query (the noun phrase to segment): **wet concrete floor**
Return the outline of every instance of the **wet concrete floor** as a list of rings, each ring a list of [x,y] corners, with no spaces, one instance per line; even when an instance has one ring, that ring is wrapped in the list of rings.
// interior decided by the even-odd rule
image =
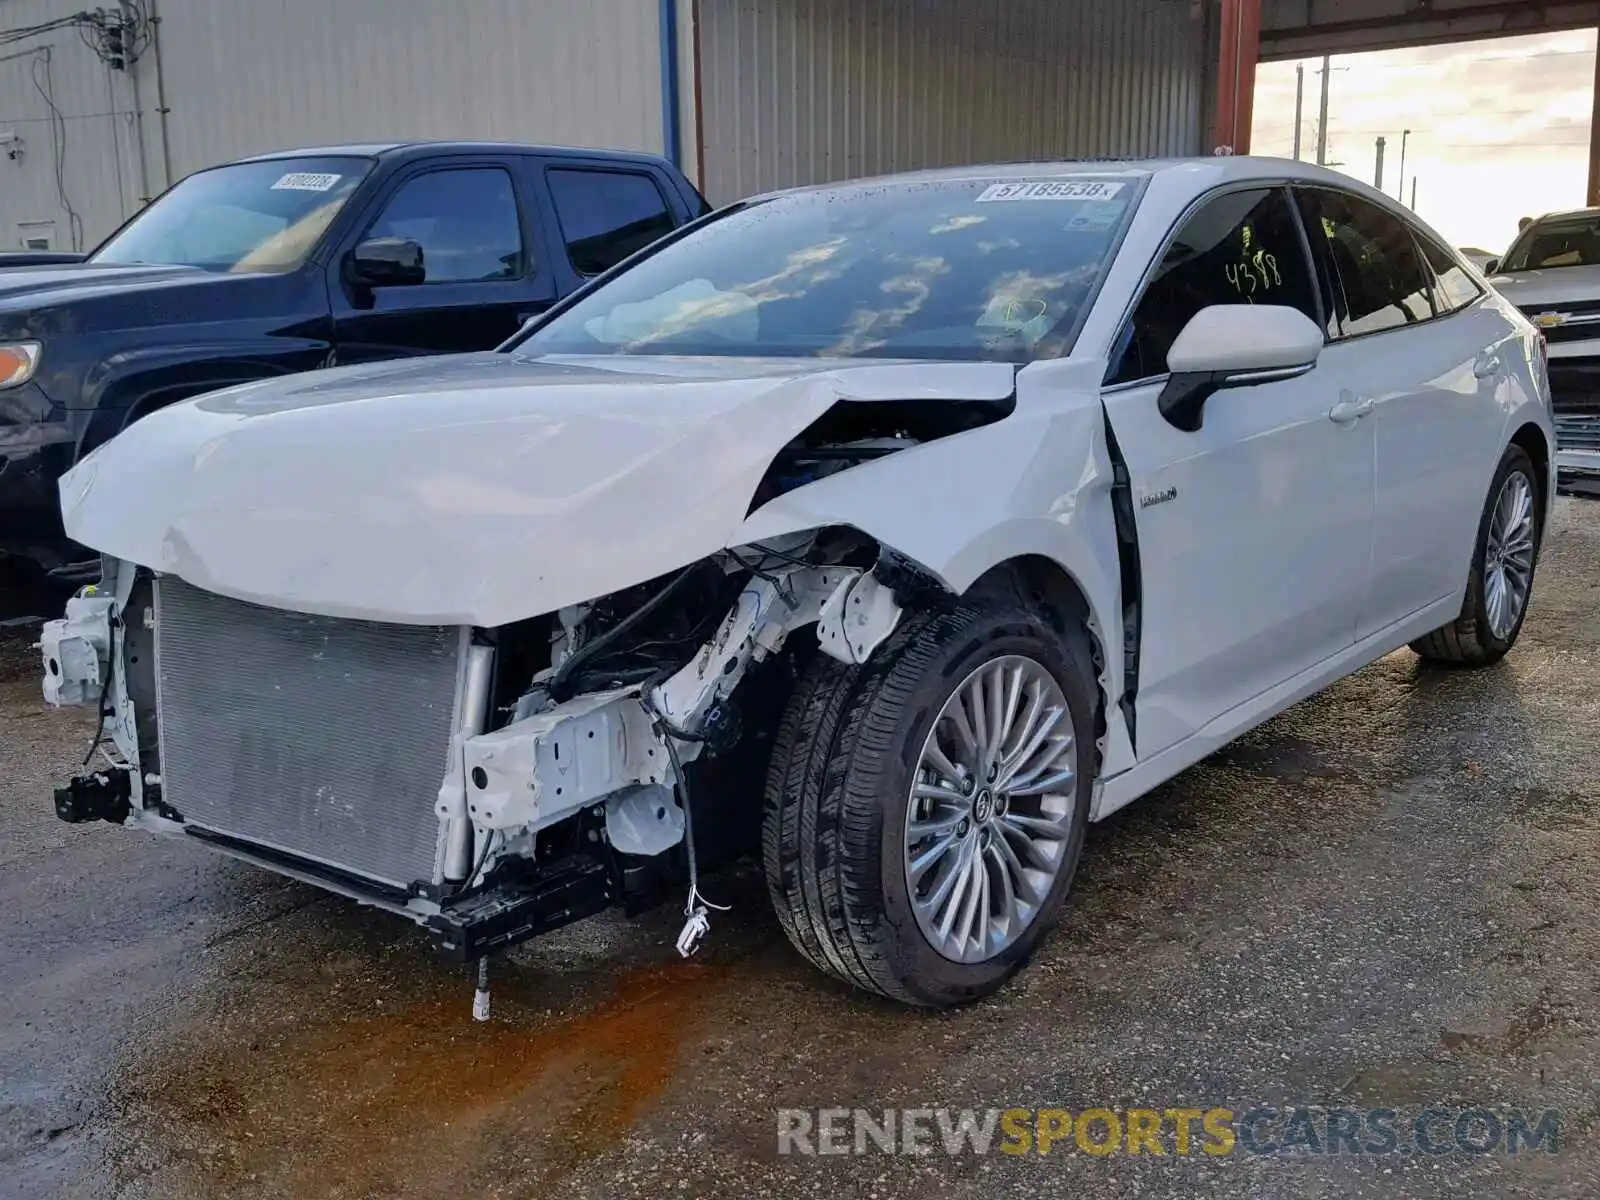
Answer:
[[[811,973],[783,941],[753,873],[720,876],[707,889],[733,905],[695,961],[674,955],[674,913],[591,921],[520,949],[496,971],[494,1020],[470,1020],[470,974],[438,961],[409,924],[185,846],[101,826],[66,827],[49,812],[49,781],[71,774],[88,742],[84,718],[43,707],[25,638],[0,630],[0,1197],[211,1198],[922,1196],[1595,1197],[1600,1191],[1600,502],[1559,505],[1523,641],[1503,665],[1482,673],[1430,670],[1402,651],[1311,699],[1094,829],[1063,925],[1014,984],[993,1000],[950,1014],[914,1013],[859,997]],[[1415,1111],[1433,1104],[1560,1112],[1558,1152],[1409,1154],[1088,1155],[1068,1143],[1049,1154],[780,1156],[777,1109],[940,1107],[1323,1107]]]

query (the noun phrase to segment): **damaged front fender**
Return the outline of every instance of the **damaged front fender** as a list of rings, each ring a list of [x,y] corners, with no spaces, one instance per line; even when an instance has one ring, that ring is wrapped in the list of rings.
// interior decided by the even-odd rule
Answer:
[[[1091,629],[1104,655],[1103,678],[1109,709],[1115,705],[1123,672],[1120,566],[1112,506],[1113,470],[1100,395],[1104,361],[1056,360],[1032,364],[1017,374],[1015,411],[1005,419],[954,437],[925,443],[781,495],[751,514],[740,529],[735,543],[760,543],[827,526],[849,526],[918,565],[953,594],[963,594],[988,572],[1004,564],[1035,557],[1055,563],[1076,585],[1087,605]],[[1108,731],[1106,771],[1132,761],[1131,745],[1120,721],[1114,718]]]

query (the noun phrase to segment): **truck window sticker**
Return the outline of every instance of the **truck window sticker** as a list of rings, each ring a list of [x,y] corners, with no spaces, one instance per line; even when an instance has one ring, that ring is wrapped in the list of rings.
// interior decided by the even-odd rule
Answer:
[[[294,172],[283,175],[272,185],[270,190],[291,190],[317,192],[328,192],[340,182],[342,175],[329,173]]]

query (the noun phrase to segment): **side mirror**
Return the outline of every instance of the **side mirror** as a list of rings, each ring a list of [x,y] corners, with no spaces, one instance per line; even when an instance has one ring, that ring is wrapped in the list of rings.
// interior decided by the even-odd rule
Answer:
[[[1498,258],[1489,258],[1483,265],[1482,270],[1484,275],[1492,275],[1498,272],[1502,261]]]
[[[1178,429],[1191,433],[1201,428],[1205,403],[1216,391],[1296,378],[1314,369],[1326,341],[1323,333],[1311,319],[1295,308],[1275,305],[1218,305],[1205,308],[1195,315],[1181,332],[1168,353],[1169,380],[1158,401],[1161,416]]]
[[[411,239],[385,237],[369,239],[357,245],[347,258],[347,274],[352,283],[365,287],[414,286],[426,281],[423,247]]]

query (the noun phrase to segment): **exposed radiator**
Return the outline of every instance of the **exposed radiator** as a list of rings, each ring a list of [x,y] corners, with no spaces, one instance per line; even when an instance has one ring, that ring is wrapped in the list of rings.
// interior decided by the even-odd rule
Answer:
[[[433,810],[445,769],[453,719],[462,637],[459,628],[403,626],[296,614],[220,597],[169,576],[158,580],[156,590],[158,706],[163,799],[199,827],[400,887],[434,878],[440,826]]]

